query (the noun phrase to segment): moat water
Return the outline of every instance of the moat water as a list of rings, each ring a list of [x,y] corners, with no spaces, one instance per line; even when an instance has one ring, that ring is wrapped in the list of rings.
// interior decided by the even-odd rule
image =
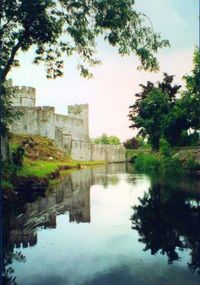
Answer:
[[[160,285],[200,285],[200,179],[196,177],[156,177],[136,173],[131,164],[116,164],[114,165],[102,166],[73,172],[55,187],[47,192],[43,197],[29,198],[24,205],[10,212],[7,224],[6,239],[6,255],[5,262],[8,284],[14,284],[14,278],[17,285]]]

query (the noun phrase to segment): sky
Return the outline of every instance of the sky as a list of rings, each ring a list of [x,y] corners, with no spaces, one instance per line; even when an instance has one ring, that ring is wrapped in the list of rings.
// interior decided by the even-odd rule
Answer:
[[[145,13],[151,20],[155,31],[161,33],[162,38],[168,39],[172,47],[162,49],[158,54],[158,58],[160,65],[160,71],[156,73],[145,72],[137,70],[139,63],[135,55],[125,57],[121,57],[116,50],[111,47],[101,39],[98,40],[97,51],[98,49],[97,57],[102,60],[102,64],[97,66],[92,70],[94,77],[88,80],[81,77],[76,67],[76,58],[66,58],[64,76],[55,80],[46,80],[45,73],[43,66],[36,66],[31,63],[32,59],[29,52],[20,55],[21,67],[11,71],[9,75],[13,80],[13,85],[28,86],[35,87],[37,92],[36,104],[39,106],[55,106],[56,113],[67,114],[67,105],[89,103],[89,125],[90,137],[94,138],[104,133],[118,136],[123,141],[135,135],[135,132],[129,128],[130,122],[128,119],[129,106],[133,104],[135,100],[134,94],[140,90],[139,84],[145,84],[147,80],[155,82],[162,79],[163,72],[176,75],[175,79],[175,83],[182,83],[182,76],[190,72],[192,65],[192,57],[194,49],[198,44],[198,25],[198,0],[136,0],[135,8],[139,11]]]

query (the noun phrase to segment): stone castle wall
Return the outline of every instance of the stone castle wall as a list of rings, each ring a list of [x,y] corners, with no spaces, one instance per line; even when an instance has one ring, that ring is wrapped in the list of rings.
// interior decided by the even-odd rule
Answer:
[[[35,106],[36,98],[36,89],[31,87],[24,87],[26,86],[18,87],[19,86],[15,87],[15,95],[13,99],[13,105],[16,106],[20,106],[33,107]]]
[[[112,145],[95,145],[90,142],[89,133],[89,118],[88,116],[89,108],[88,104],[78,105],[72,105],[68,106],[68,115],[55,114],[55,108],[47,106],[42,107],[38,107],[35,105],[36,101],[36,90],[32,87],[14,87],[15,93],[13,100],[13,107],[19,110],[23,115],[10,126],[10,131],[14,133],[39,135],[47,137],[55,141],[55,143],[59,148],[67,153],[74,159],[83,161],[98,160],[112,162],[118,162],[125,161],[125,150],[123,146],[119,145],[118,146]]]

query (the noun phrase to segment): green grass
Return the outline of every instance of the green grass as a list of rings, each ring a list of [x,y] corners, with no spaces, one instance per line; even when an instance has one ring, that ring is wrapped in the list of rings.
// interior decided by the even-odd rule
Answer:
[[[27,177],[28,176],[46,177],[47,176],[58,169],[59,167],[58,163],[54,162],[38,161],[29,161],[25,160],[27,161],[22,165],[24,166],[17,170],[17,176]]]
[[[56,161],[51,162],[47,161],[43,161],[35,160],[37,161],[32,161],[28,159],[24,159],[24,165],[20,168],[17,171],[17,176],[25,177],[32,176],[43,178],[58,170],[64,168],[62,167],[67,167],[70,169],[76,168],[80,168],[82,166],[90,166],[102,164],[106,163],[103,161],[68,161],[64,162]]]

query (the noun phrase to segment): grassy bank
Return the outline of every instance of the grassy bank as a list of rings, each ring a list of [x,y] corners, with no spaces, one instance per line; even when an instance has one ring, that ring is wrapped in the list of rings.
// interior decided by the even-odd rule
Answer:
[[[47,161],[39,160],[33,161],[29,159],[25,159],[22,167],[19,168],[16,173],[18,177],[37,176],[35,177],[47,178],[53,173],[57,171],[73,169],[78,168],[76,169],[82,168],[88,166],[103,164],[106,162],[102,161],[70,161]]]
[[[134,163],[135,168],[139,171],[148,172],[171,173],[186,173],[184,172],[193,173],[200,173],[200,149],[197,147],[187,147],[185,148],[173,148],[165,152],[159,151],[161,152],[154,152],[150,150],[145,150],[140,149],[134,150],[127,150],[127,156],[128,160]]]
[[[15,180],[19,180],[21,178],[25,180],[30,178],[32,179],[37,178],[37,181],[41,179],[45,179],[49,181],[57,179],[62,175],[64,175],[73,169],[78,169],[96,165],[105,164],[105,161],[78,161],[71,159],[69,155],[62,151],[57,148],[52,141],[47,138],[42,137],[38,136],[28,135],[12,135],[9,141],[10,154],[12,162],[4,164],[3,174],[2,189],[8,189],[13,190],[13,184],[15,184]],[[19,148],[22,153],[20,155]]]

